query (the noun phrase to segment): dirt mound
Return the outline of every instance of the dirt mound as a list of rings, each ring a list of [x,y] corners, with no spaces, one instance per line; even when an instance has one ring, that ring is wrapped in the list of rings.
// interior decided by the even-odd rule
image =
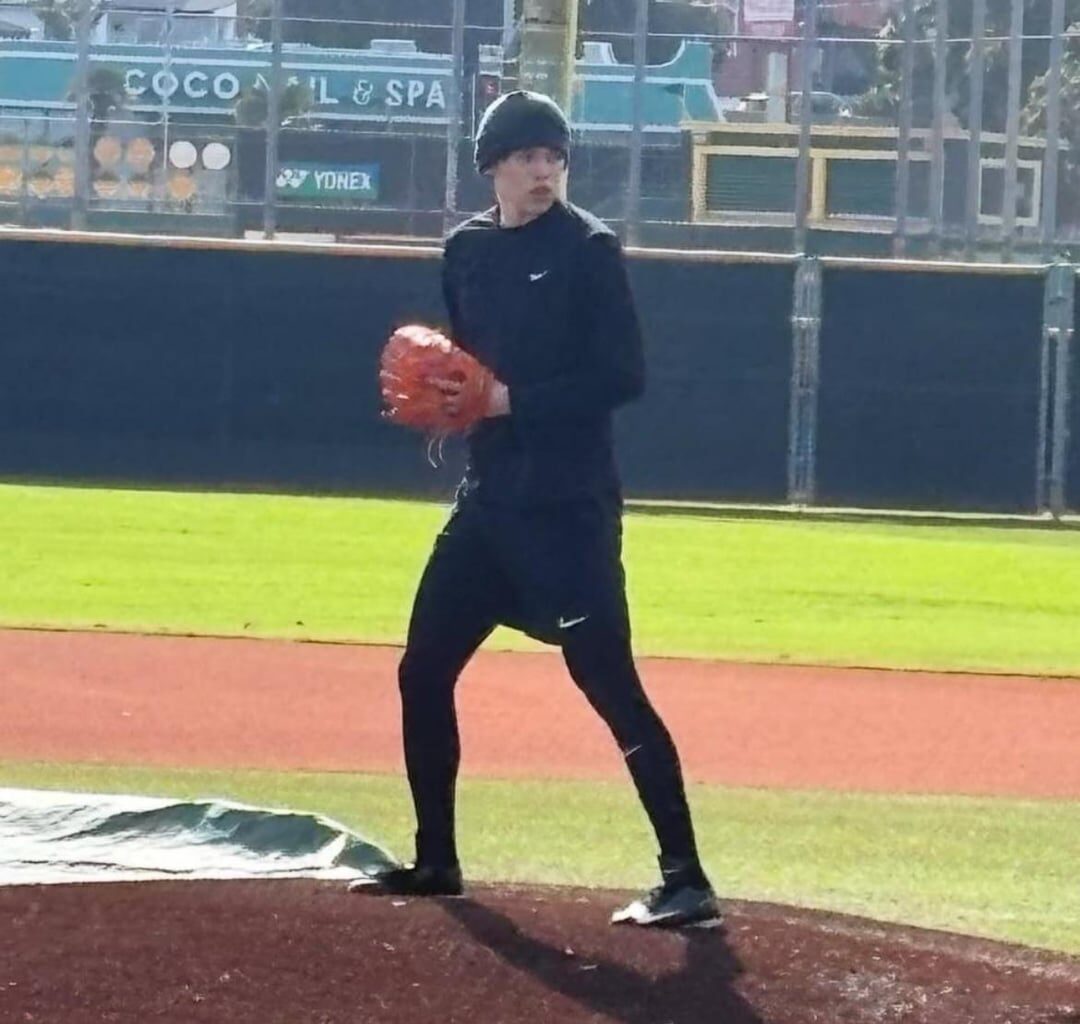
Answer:
[[[609,927],[607,917],[621,894],[570,890],[476,887],[464,900],[406,901],[347,894],[340,883],[306,881],[168,882],[0,888],[0,1022],[174,1021],[189,1024],[503,1024],[606,1022],[625,1024],[889,1024],[1080,1024],[1080,960],[977,940],[762,904],[728,903],[725,926],[670,934]]]

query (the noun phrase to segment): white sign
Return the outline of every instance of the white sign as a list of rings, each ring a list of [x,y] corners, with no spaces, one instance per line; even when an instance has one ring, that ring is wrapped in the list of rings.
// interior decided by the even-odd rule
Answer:
[[[746,23],[786,22],[790,23],[795,21],[795,0],[744,0],[743,15]]]
[[[777,37],[793,34],[795,17],[794,0],[744,0],[743,23],[744,31],[751,35]]]
[[[332,106],[347,102],[349,96],[357,106],[376,108],[383,112],[388,108],[405,108],[409,110],[444,114],[448,108],[443,83],[437,78],[408,78],[352,79],[348,76],[325,74],[307,76],[304,80],[311,90],[316,106]],[[132,100],[151,95],[163,100],[178,102],[182,100],[196,101],[203,105],[212,104],[216,101],[231,102],[237,99],[242,89],[242,81],[238,74],[229,71],[179,70],[161,69],[153,72],[140,68],[126,69],[124,80],[127,94]],[[269,84],[263,73],[253,75],[255,87],[269,91]],[[288,77],[288,84],[299,84],[302,80],[295,75]]]

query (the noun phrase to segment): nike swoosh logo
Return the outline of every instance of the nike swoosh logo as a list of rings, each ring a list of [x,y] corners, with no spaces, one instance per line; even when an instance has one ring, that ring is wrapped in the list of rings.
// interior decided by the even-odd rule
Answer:
[[[570,619],[565,619],[561,617],[558,620],[558,628],[563,629],[568,629],[580,624],[587,620],[588,616],[581,616],[581,617]]]
[[[550,271],[546,270],[538,273],[530,273],[529,277],[530,281],[534,283],[542,279],[547,276]]]

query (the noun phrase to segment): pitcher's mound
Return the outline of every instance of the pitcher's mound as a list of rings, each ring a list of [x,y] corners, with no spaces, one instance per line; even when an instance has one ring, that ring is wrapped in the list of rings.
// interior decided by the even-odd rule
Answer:
[[[627,1024],[890,1024],[1080,1024],[1080,960],[947,935],[768,905],[728,902],[724,927],[669,933],[610,927],[607,917],[625,893],[476,886],[465,899],[407,901],[347,893],[341,883],[303,881],[165,882],[0,888],[0,1022],[181,1022],[195,1024],[575,1024],[582,1021]]]

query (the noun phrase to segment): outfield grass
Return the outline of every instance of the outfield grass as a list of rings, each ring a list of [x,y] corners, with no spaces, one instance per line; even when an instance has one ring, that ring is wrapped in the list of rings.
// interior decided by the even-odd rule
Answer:
[[[878,919],[945,929],[1080,954],[1080,890],[1074,880],[1080,856],[1080,803],[784,792],[697,786],[690,790],[704,858],[722,895],[856,913]],[[576,782],[514,783],[465,779],[459,790],[461,853],[471,878],[617,887],[655,885],[656,870],[648,827],[628,785]],[[404,780],[386,775],[170,771],[100,766],[0,764],[0,785],[236,800],[260,806],[315,811],[339,820],[401,856],[411,853],[411,808]]]
[[[803,521],[757,521],[630,514],[626,524],[626,564],[639,653],[767,661],[1080,675],[1080,532],[1037,529]],[[432,504],[354,499],[0,486],[0,625],[75,627],[386,642],[401,642],[415,582],[446,509]],[[500,631],[490,646],[529,648],[532,642]]]
[[[629,515],[625,551],[640,652],[776,661],[1080,674],[1080,533],[1030,529],[735,520]],[[295,497],[0,486],[0,624],[391,642],[401,641],[415,581],[446,509],[419,503]],[[1080,803],[781,792],[694,787],[691,794],[705,857],[722,891],[730,896],[844,911],[1080,953],[1080,893],[1075,884],[1075,864],[1080,861]],[[460,797],[462,852],[474,878],[635,887],[654,882],[650,834],[628,784],[464,781]],[[288,806],[331,815],[399,853],[408,853],[413,822],[404,780],[383,776],[157,771],[114,767],[0,764],[0,785],[235,799],[263,806]],[[499,647],[532,645],[505,631],[493,639]]]

